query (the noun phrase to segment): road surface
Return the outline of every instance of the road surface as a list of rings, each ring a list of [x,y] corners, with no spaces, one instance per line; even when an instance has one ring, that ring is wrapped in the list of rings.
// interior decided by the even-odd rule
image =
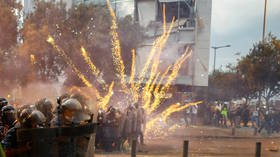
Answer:
[[[183,147],[183,141],[188,139],[189,143],[189,157],[255,157],[255,150],[256,142],[262,142],[262,157],[280,157],[280,151],[275,151],[275,149],[278,149],[280,145],[280,134],[274,134],[273,137],[266,137],[263,135],[253,136],[253,130],[249,128],[245,128],[237,129],[235,136],[232,136],[231,129],[208,127],[196,126],[198,127],[184,128],[179,129],[171,135],[167,137],[152,139],[146,139],[146,146],[143,148],[144,152],[139,152],[136,157],[182,157]],[[130,156],[129,152],[125,153],[114,152],[112,153],[98,152],[94,157],[128,157]]]

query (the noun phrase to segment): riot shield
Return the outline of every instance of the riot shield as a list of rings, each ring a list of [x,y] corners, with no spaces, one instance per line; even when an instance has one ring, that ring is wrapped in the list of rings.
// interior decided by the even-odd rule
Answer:
[[[22,146],[28,144],[33,148],[27,153],[20,156],[37,157],[66,157],[64,156],[71,157],[94,157],[94,143],[97,124],[95,123],[90,123],[88,124],[70,127],[41,128],[29,129],[17,129],[17,141],[19,146]]]

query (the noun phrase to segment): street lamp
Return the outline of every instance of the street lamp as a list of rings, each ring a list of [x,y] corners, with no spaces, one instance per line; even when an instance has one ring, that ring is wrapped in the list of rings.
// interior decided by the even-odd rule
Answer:
[[[267,6],[267,0],[265,0],[264,10],[264,14],[263,25],[263,30],[262,39],[264,43],[266,29],[266,20]]]
[[[212,46],[212,47],[214,50],[214,68],[213,66],[214,70],[213,68],[213,74],[215,71],[216,57],[216,50],[222,48],[231,47],[231,45],[225,45],[223,46]]]

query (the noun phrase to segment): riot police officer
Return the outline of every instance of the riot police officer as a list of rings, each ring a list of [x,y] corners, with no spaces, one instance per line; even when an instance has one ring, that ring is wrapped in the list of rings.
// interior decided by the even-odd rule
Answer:
[[[4,106],[1,110],[1,113],[2,125],[0,129],[1,129],[1,141],[4,138],[8,130],[12,128],[16,123],[17,122],[16,119],[16,111],[14,107],[10,105],[6,105],[8,106]]]
[[[44,98],[42,99],[35,104],[36,109],[42,112],[46,118],[46,126],[49,127],[50,127],[51,123],[51,121],[53,118],[52,109],[53,111],[53,105],[51,101],[46,98]]]
[[[19,119],[20,125],[15,125],[9,129],[6,135],[2,141],[1,140],[1,144],[5,152],[7,157],[11,157],[24,156],[31,150],[31,144],[29,143],[24,143],[20,145],[18,144],[17,139],[17,130],[23,128],[36,128],[43,124],[45,122],[45,118],[43,114],[39,111],[38,110],[24,109],[21,113]]]
[[[62,105],[61,103],[61,108],[57,110],[61,110],[62,111],[57,111],[57,113],[61,112],[61,115],[56,115],[52,121],[52,126],[58,126],[62,125],[63,126],[67,126],[78,125],[84,122],[87,122],[91,117],[90,115],[83,112],[82,107],[82,106],[78,100],[71,98],[68,99],[63,101]]]
[[[8,105],[8,101],[4,98],[0,98],[0,108],[1,110],[4,106]]]
[[[0,98],[0,115],[1,115],[1,111],[4,106],[8,105],[8,101],[4,98]],[[3,126],[1,118],[1,116],[0,117],[0,125],[1,129]]]
[[[58,113],[52,121],[52,126],[55,127],[65,126],[72,127],[87,123],[91,118],[91,116],[83,111],[81,103],[77,100],[73,98],[69,98],[63,100],[57,112]],[[61,137],[57,139],[59,141],[57,142],[58,152],[59,156],[76,157],[84,156],[86,152],[86,147],[85,147],[89,141],[89,137],[85,136],[81,137],[73,137],[69,138]],[[57,101],[60,102],[62,101]]]

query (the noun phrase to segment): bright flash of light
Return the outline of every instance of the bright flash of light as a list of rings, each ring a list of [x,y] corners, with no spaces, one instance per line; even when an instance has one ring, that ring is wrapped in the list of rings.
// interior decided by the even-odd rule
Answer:
[[[61,57],[63,57],[66,63],[71,67],[74,72],[87,87],[93,87],[93,85],[86,79],[85,75],[82,74],[73,63],[69,56],[56,44],[52,36],[49,35],[48,40],[47,38],[47,42],[51,44],[55,49]]]
[[[36,61],[35,55],[33,54],[31,54],[30,57],[30,61],[32,65],[35,65]]]
[[[109,0],[107,0],[107,6],[109,10],[110,14],[112,18],[112,21],[110,34],[112,38],[111,37],[112,43],[112,54],[114,66],[117,73],[118,73],[121,80],[121,83],[124,88],[126,88],[125,81],[125,67],[122,58],[121,53],[121,49],[119,37],[117,31],[118,26],[117,25],[117,21],[116,16],[112,7]]]
[[[93,63],[90,58],[87,52],[84,47],[81,47],[81,53],[86,63],[87,63],[91,70],[92,74],[96,77],[98,77],[100,72],[98,68],[97,70],[97,68]]]
[[[113,94],[114,94],[113,90],[114,84],[114,80],[109,87],[109,89],[107,95],[106,95],[102,98],[101,99],[98,105],[98,106],[104,110],[106,110],[108,104]]]
[[[182,65],[186,59],[188,59],[191,55],[191,51],[189,54],[188,52],[188,48],[187,48],[184,54],[176,61],[174,65],[171,73],[168,77],[166,82],[162,88],[159,92],[155,93],[155,97],[154,101],[151,105],[151,106],[147,111],[148,114],[150,114],[155,110],[157,109],[161,102],[162,98],[164,98],[170,87],[171,83],[175,80]]]

